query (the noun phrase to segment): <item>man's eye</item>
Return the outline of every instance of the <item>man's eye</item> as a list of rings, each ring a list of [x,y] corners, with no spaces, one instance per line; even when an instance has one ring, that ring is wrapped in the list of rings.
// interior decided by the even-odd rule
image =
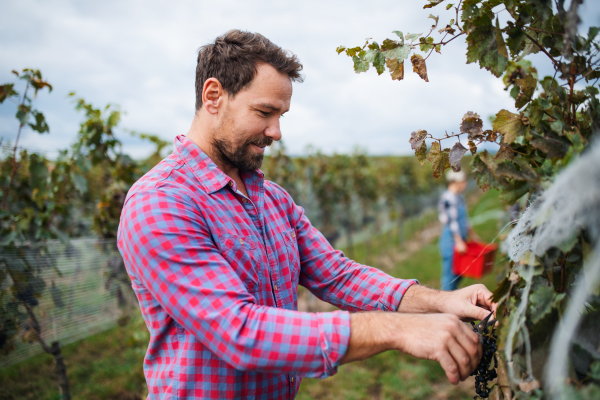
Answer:
[[[261,115],[266,116],[270,115],[269,114],[269,112],[265,112],[265,111],[258,110]]]

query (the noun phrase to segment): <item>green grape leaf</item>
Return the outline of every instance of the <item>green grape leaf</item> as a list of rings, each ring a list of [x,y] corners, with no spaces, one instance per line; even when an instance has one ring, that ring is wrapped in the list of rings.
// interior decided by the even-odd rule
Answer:
[[[538,322],[546,315],[551,312],[553,308],[557,306],[561,302],[565,295],[564,293],[557,294],[552,287],[541,287],[529,296],[531,316],[531,322],[534,324]]]
[[[416,151],[421,148],[421,145],[425,140],[429,133],[425,130],[418,129],[420,130],[415,131],[411,133],[411,139],[410,137],[409,142],[411,145],[411,149]]]
[[[530,74],[524,79],[516,79],[515,84],[520,88],[520,92],[516,99],[515,107],[518,109],[522,108],[525,105],[531,100],[534,92],[537,86],[537,80]]]
[[[43,114],[33,109],[32,114],[35,120],[35,124],[30,123],[28,124],[31,128],[39,133],[44,133],[49,132],[49,127],[47,123]]]
[[[478,62],[481,68],[485,68],[491,72],[497,77],[500,77],[507,67],[508,61],[507,57],[499,53],[498,49],[499,47],[496,35],[496,31],[491,18],[492,13],[489,10],[484,12],[480,15],[475,17],[471,20],[467,38],[467,43],[468,47],[467,54],[467,63],[473,63]],[[463,11],[463,19],[466,13]]]
[[[391,58],[386,60],[386,64],[390,72],[390,73],[392,80],[402,80],[404,77],[404,62],[398,62],[397,59],[391,59]]]
[[[508,54],[505,41],[504,40],[499,24],[499,20],[500,19],[496,18],[495,31],[496,40],[497,44],[497,50],[500,55],[507,59],[508,59]]]
[[[512,89],[511,87],[510,95],[512,98],[516,100],[521,92],[521,91],[518,85],[513,85]]]
[[[408,40],[413,41],[419,38],[422,34],[423,33],[412,34],[408,33],[405,35],[405,39]]]
[[[429,4],[424,5],[423,9],[432,8],[438,5],[444,1],[445,0],[428,0],[429,2]]]
[[[395,34],[400,37],[401,43],[399,44],[403,45],[404,43],[404,37],[403,32],[396,30],[391,32]]]
[[[29,119],[30,112],[32,108],[21,103],[18,107],[17,114],[16,112],[16,117],[19,121],[21,125],[26,125]]]
[[[379,76],[380,75],[385,71],[385,67],[386,61],[385,56],[380,52],[378,50],[373,61],[373,65],[376,69]]]
[[[4,102],[4,100],[13,96],[18,95],[18,94],[19,93],[14,90],[14,84],[3,84],[5,85],[0,85],[0,104]]]
[[[424,140],[418,150],[415,151],[415,154],[420,164],[420,165],[424,165],[424,164],[426,160],[427,150],[427,146],[425,141]]]
[[[411,62],[413,66],[413,71],[417,73],[421,78],[427,82],[428,82],[427,70],[425,61],[422,56],[417,54],[413,54],[411,57]]]
[[[439,142],[433,142],[430,150],[427,156],[427,160],[432,163],[433,173],[433,177],[437,178],[441,177],[446,169],[450,168],[449,155],[450,149],[446,149],[442,150]]]
[[[479,187],[485,191],[493,187],[499,187],[499,183],[494,176],[493,171],[493,164],[491,170],[488,164],[490,164],[491,155],[485,150],[481,153],[475,154],[471,162],[471,172],[475,178]]]
[[[336,51],[338,55],[347,49],[345,48],[347,47],[342,46],[338,46],[340,47],[336,48]]]
[[[495,115],[496,117],[493,123],[493,129],[503,135],[503,143],[511,143],[515,141],[517,137],[525,135],[527,131],[527,128],[523,122],[519,114],[515,114],[503,109]]]
[[[453,170],[453,171],[457,172],[461,170],[461,160],[467,150],[460,142],[456,142],[450,151],[449,156],[449,162]]]
[[[419,39],[421,44],[420,45],[420,50],[424,52],[428,52],[435,47],[432,44],[434,41],[432,37],[427,37],[429,38],[421,38]]]
[[[506,298],[510,292],[511,287],[512,287],[510,279],[509,281],[509,276],[506,276],[498,285],[496,288],[493,293],[492,300],[493,302],[498,303]]]
[[[31,186],[34,191],[37,191],[38,195],[45,195],[47,191],[49,172],[45,160],[40,157],[36,154],[31,154],[29,161],[29,170],[30,176]]]
[[[362,48],[357,46],[358,47],[351,48],[347,48],[345,51],[347,56],[352,57],[356,56],[358,54],[362,51]]]
[[[397,42],[390,39],[385,39],[382,44],[381,47],[382,51],[395,49],[401,45],[397,43]]]
[[[354,69],[356,73],[366,72],[369,68],[369,63],[363,59],[360,58],[356,56],[352,57],[354,64]]]
[[[498,166],[494,172],[497,177],[502,176],[515,180],[522,181],[537,181],[538,177],[537,173],[529,166],[528,166],[524,160],[520,158],[515,158],[514,162],[508,161],[498,161]]]
[[[433,28],[437,27],[439,20],[439,16],[435,16],[432,14],[431,14],[427,17],[434,20],[435,22],[435,24],[431,26],[433,27],[431,28]]]
[[[468,140],[473,141],[481,138],[483,134],[483,123],[479,115],[476,113],[469,111],[462,116],[462,120],[460,130],[461,133],[468,133]]]
[[[410,53],[410,47],[407,45],[402,45],[393,49],[385,51],[382,53],[386,59],[396,59],[400,61],[402,61],[406,59]]]
[[[88,188],[88,184],[86,178],[82,175],[72,172],[71,174],[71,178],[76,190],[80,193],[83,194],[87,192]]]
[[[448,10],[454,6],[454,5],[455,4],[451,3],[446,6],[446,10]]]

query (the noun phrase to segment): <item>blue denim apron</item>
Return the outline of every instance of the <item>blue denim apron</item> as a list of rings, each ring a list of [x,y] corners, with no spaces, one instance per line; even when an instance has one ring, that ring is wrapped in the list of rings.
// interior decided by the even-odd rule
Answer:
[[[439,241],[439,248],[442,259],[441,290],[453,290],[457,289],[462,278],[453,273],[454,238],[448,224],[444,224]],[[466,240],[468,233],[468,215],[466,205],[463,197],[458,195],[459,199],[457,205],[458,221],[460,233],[463,239]]]

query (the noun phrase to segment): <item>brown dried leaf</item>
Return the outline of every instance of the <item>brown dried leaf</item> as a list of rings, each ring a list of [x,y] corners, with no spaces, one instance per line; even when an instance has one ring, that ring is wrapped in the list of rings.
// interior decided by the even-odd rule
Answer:
[[[392,80],[403,80],[404,76],[404,61],[400,62],[399,63],[397,59],[389,58],[387,59],[386,60],[386,64],[389,69]]]
[[[473,156],[474,155],[475,155],[477,151],[477,147],[474,142],[470,140],[471,141],[468,141],[469,150]]]
[[[468,140],[476,140],[481,138],[483,133],[483,128],[482,130],[483,123],[479,115],[476,113],[469,111],[465,114],[464,114],[460,128],[460,133],[468,133]]]
[[[411,57],[411,62],[413,66],[413,71],[417,73],[421,78],[427,82],[428,82],[427,70],[425,61],[422,56],[417,54],[413,54]]]
[[[510,381],[508,375],[507,368],[505,364],[503,359],[496,352],[497,375],[498,375],[497,382],[506,400],[512,400],[512,392],[510,386]]]
[[[540,384],[539,381],[538,381],[534,379],[534,380],[526,382],[520,382],[519,385],[519,389],[525,393],[529,393],[534,390],[540,388]]]
[[[458,172],[461,170],[461,160],[467,150],[460,142],[456,142],[450,151],[449,156],[449,161],[453,171]]]

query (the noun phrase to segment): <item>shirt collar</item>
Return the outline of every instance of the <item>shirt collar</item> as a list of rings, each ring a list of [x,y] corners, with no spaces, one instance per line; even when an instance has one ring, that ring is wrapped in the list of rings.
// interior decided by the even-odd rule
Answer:
[[[223,172],[212,160],[209,156],[205,153],[194,143],[184,135],[178,135],[175,139],[175,149],[183,159],[196,177],[204,189],[210,194],[214,193],[229,184],[235,190],[237,190],[235,181]],[[259,169],[251,172],[252,176],[256,175],[260,178],[264,177],[263,172]],[[241,174],[243,179],[245,174]]]

